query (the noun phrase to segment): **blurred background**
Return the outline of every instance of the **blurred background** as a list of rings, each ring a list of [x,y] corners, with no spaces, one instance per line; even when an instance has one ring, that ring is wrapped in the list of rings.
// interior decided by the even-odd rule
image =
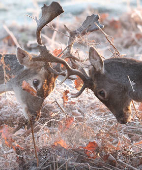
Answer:
[[[94,10],[97,12],[101,13],[108,12],[111,17],[115,17],[116,18],[123,13],[127,11],[131,8],[135,8],[141,5],[142,1],[140,0],[98,0],[70,0],[60,0],[59,2],[63,8],[65,12],[61,17],[63,20],[68,19],[72,19],[72,16],[78,15],[82,13],[86,10]],[[40,8],[44,3],[48,5],[53,1],[49,0],[22,0],[24,1],[18,0],[0,0],[0,24],[4,23],[8,24],[16,22],[17,23],[23,25],[31,23],[33,23],[34,22],[25,15],[28,14],[33,16],[37,16],[40,12]]]
[[[113,38],[113,42],[122,53],[127,53],[130,57],[133,55],[137,55],[141,57],[141,47],[139,51],[138,46],[134,47],[133,45],[134,37],[132,34],[138,37],[138,40],[141,41],[141,26],[142,16],[141,11],[142,0],[98,0],[69,0],[60,0],[59,2],[63,8],[64,11],[65,12],[48,24],[50,28],[46,27],[41,31],[44,35],[44,44],[49,45],[49,49],[53,50],[56,48],[64,48],[67,44],[68,38],[65,34],[67,34],[64,28],[64,23],[72,30],[77,29],[87,17],[93,14],[98,14],[100,17],[100,21],[104,26],[104,31]],[[14,47],[16,46],[8,32],[9,29],[16,38],[21,47],[25,48],[27,50],[36,52],[36,38],[35,34],[36,26],[36,22],[28,16],[40,18],[41,12],[41,8],[43,4],[50,5],[52,1],[50,0],[0,0],[0,52],[15,53],[16,48]],[[95,41],[94,45],[101,50],[106,57],[110,57],[110,51],[108,45],[105,41],[104,35],[98,31],[87,37],[88,41],[87,43],[89,46],[89,38]],[[81,46],[81,50],[83,50],[83,53],[88,50],[84,46],[84,50]],[[58,34],[54,29],[59,30]],[[61,35],[59,32],[65,33]],[[124,43],[124,37],[126,40]],[[130,48],[128,51],[128,46]],[[86,53],[87,58],[88,53]],[[139,43],[135,44],[138,45]]]

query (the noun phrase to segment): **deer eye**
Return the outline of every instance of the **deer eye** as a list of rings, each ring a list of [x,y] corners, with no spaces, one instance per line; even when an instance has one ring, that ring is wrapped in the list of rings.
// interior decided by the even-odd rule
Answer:
[[[105,90],[99,90],[97,93],[99,98],[104,100],[105,98],[106,100],[106,95],[107,97],[106,92]]]
[[[34,87],[37,88],[40,83],[41,82],[37,79],[34,79],[33,82]]]

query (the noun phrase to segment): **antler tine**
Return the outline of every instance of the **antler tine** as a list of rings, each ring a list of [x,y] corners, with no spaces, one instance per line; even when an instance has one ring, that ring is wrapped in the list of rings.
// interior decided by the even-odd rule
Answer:
[[[84,84],[83,85],[81,89],[78,93],[72,94],[71,95],[72,98],[76,98],[76,97],[80,96],[87,86]]]
[[[71,50],[71,49],[76,38],[79,37],[86,35],[88,33],[99,30],[98,25],[101,28],[105,27],[99,23],[99,15],[96,15],[92,14],[91,16],[87,16],[87,17],[80,27],[77,29],[73,31],[71,31],[65,24],[64,26],[66,30],[69,34],[70,35],[68,43],[70,46],[68,47],[68,51],[70,54]],[[98,26],[95,25],[97,24]]]
[[[46,46],[39,45],[39,49],[41,56],[42,57],[39,57],[33,58],[33,61],[42,61],[47,62],[45,61],[49,62],[48,61],[62,64],[66,67],[67,71],[67,73],[65,79],[60,83],[62,83],[68,78],[72,75],[76,75],[80,77],[83,80],[84,84],[82,88],[78,93],[74,94],[73,93],[71,97],[78,97],[87,87],[90,88],[92,87],[92,82],[91,78],[82,72],[78,70],[71,68],[68,63],[64,60],[60,58],[55,57],[50,53],[49,52],[46,47]],[[48,66],[47,65],[47,69],[52,72],[58,75],[60,74],[60,75],[62,74],[63,76],[64,72],[58,73],[59,72],[55,72],[55,70]]]
[[[66,75],[64,71],[60,71],[60,72],[57,71],[51,67],[50,67],[48,63],[43,67],[46,69],[50,72],[58,76],[58,75],[62,75],[65,76]]]
[[[65,73],[63,72],[58,72],[51,67],[50,66],[48,63],[49,62],[57,62],[55,57],[54,59],[53,59],[51,55],[50,54],[51,53],[47,53],[49,54],[48,56],[45,60],[44,56],[42,56],[43,52],[43,50],[48,51],[42,44],[41,36],[41,32],[42,28],[50,22],[59,15],[64,12],[62,8],[58,2],[53,2],[48,6],[44,4],[44,6],[42,8],[42,15],[40,19],[38,21],[36,17],[37,27],[36,33],[38,46],[39,48],[40,56],[39,56],[35,58],[33,58],[33,61],[42,61],[46,62],[45,67],[48,70],[56,75],[65,75]],[[55,61],[51,61],[53,60]]]
[[[60,58],[58,58],[54,56],[47,50],[46,46],[40,45],[39,46],[40,55],[42,56],[34,58],[31,60],[36,61],[40,61],[49,62],[49,60],[52,64],[53,62],[63,64],[66,68],[67,70],[67,74],[64,81],[70,76],[73,75],[78,75],[84,82],[90,78],[88,77],[81,72],[81,71],[74,69],[72,69],[66,61]]]
[[[44,4],[44,6],[42,8],[42,15],[40,19],[38,21],[36,17],[37,27],[36,35],[37,37],[37,43],[41,45],[42,45],[41,35],[40,33],[43,27],[46,25],[59,15],[64,12],[62,8],[58,2],[53,2],[48,6]]]

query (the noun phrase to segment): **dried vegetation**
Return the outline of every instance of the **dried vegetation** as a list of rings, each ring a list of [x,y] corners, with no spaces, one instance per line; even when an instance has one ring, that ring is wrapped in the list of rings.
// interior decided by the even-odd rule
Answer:
[[[73,91],[75,85],[78,90],[80,81],[76,81],[75,84],[70,81],[67,81],[60,86],[60,77],[56,83],[56,88],[45,101],[43,106],[40,120],[34,124],[34,129],[35,139],[37,148],[39,163],[39,167],[36,166],[31,130],[26,128],[26,121],[22,114],[20,106],[17,102],[13,93],[7,93],[1,96],[0,97],[0,169],[25,170],[42,170],[46,169],[53,170],[98,170],[111,170],[130,169],[134,170],[138,169],[142,169],[142,126],[141,122],[142,118],[142,108],[140,103],[135,103],[135,110],[133,106],[133,118],[131,122],[126,125],[118,124],[110,111],[99,101],[95,97],[93,93],[89,90],[84,91],[82,95],[75,99],[71,99],[69,94]],[[109,14],[104,13],[100,14],[100,22],[105,26],[103,30],[108,34],[104,36],[101,31],[94,32],[84,37],[78,37],[75,43],[73,53],[83,61],[82,63],[87,69],[88,65],[88,51],[89,45],[94,45],[105,58],[113,57],[122,57],[123,54],[128,54],[124,57],[131,57],[141,59],[142,49],[142,9],[136,9],[135,10],[125,13],[116,20],[109,18]],[[64,49],[68,37],[60,20],[51,22],[50,27],[46,27],[43,31],[44,42],[53,53],[58,53],[58,49]],[[35,38],[33,29],[26,27],[15,26],[11,25],[9,28],[13,34],[17,37],[17,42],[26,49],[34,53],[37,51],[35,43],[34,44]],[[15,41],[4,28],[4,33],[0,38],[0,53],[15,53]],[[73,30],[86,18],[86,14],[91,15],[93,11],[86,11],[81,15],[73,19],[72,23],[67,23],[68,27]],[[121,55],[118,56],[117,49]],[[111,42],[107,41],[106,36]],[[115,45],[113,48],[111,43]]]

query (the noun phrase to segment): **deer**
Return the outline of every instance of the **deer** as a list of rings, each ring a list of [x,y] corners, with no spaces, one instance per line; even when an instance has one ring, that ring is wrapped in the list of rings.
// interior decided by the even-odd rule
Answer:
[[[0,94],[1,94],[8,91],[13,91],[19,103],[20,103],[23,110],[23,113],[26,119],[31,120],[29,119],[34,120],[38,119],[40,115],[40,111],[45,98],[52,92],[55,86],[55,82],[57,77],[57,75],[51,72],[46,68],[50,66],[49,62],[47,65],[45,62],[37,62],[32,60],[32,58],[37,57],[37,55],[29,53],[20,47],[17,47],[17,51],[16,55],[14,54],[0,54]],[[43,8],[46,9],[48,14],[45,16],[47,20],[46,24],[48,23],[63,12],[62,8],[58,3],[54,2],[48,6],[45,5]],[[35,93],[34,95],[25,90],[22,83],[26,82],[26,85],[29,85]],[[40,32],[42,28],[42,21],[43,23],[45,18],[41,17],[39,23],[38,21],[39,26],[37,28],[37,34],[40,34]],[[39,35],[36,37],[41,36]]]
[[[83,85],[81,89],[78,93],[72,95],[71,97],[77,97],[81,95],[83,91],[87,88],[91,89],[96,97],[111,111],[116,118],[119,123],[125,124],[131,120],[131,104],[133,100],[140,102],[142,101],[141,83],[141,70],[142,62],[136,60],[125,58],[113,58],[107,59],[103,61],[102,57],[94,47],[90,47],[89,51],[89,55],[90,69],[87,71],[90,73],[86,73],[85,69],[79,66],[75,62],[75,68],[72,67],[63,59],[67,57],[71,58],[72,63],[78,59],[72,55],[72,48],[76,38],[85,35],[98,29],[98,27],[104,27],[98,22],[99,16],[95,15],[88,16],[81,26],[77,29],[73,31],[69,30],[66,25],[65,28],[69,35],[68,47],[64,50],[56,57],[52,54],[49,51],[45,45],[43,45],[41,38],[41,29],[45,26],[56,17],[62,13],[63,13],[63,10],[59,3],[53,2],[48,6],[44,5],[42,8],[42,15],[39,21],[36,17],[37,27],[36,34],[38,47],[40,55],[35,55],[31,54],[19,47],[17,49],[17,55],[4,55],[4,62],[9,65],[11,69],[10,68],[11,79],[5,83],[4,71],[2,63],[0,69],[0,94],[6,91],[14,91],[17,99],[21,104],[25,116],[28,120],[32,117],[39,117],[41,108],[44,100],[53,90],[55,86],[55,81],[59,75],[63,75],[66,77],[62,82],[69,78],[73,75],[79,76],[83,81]],[[34,95],[25,90],[22,85],[24,80],[36,91],[36,95]],[[66,71],[63,71],[59,65],[63,64]],[[52,63],[58,63],[54,68],[52,65]],[[63,54],[62,58],[57,58],[62,54]],[[133,87],[131,82],[131,81],[133,82]],[[16,77],[11,76],[13,75]]]

